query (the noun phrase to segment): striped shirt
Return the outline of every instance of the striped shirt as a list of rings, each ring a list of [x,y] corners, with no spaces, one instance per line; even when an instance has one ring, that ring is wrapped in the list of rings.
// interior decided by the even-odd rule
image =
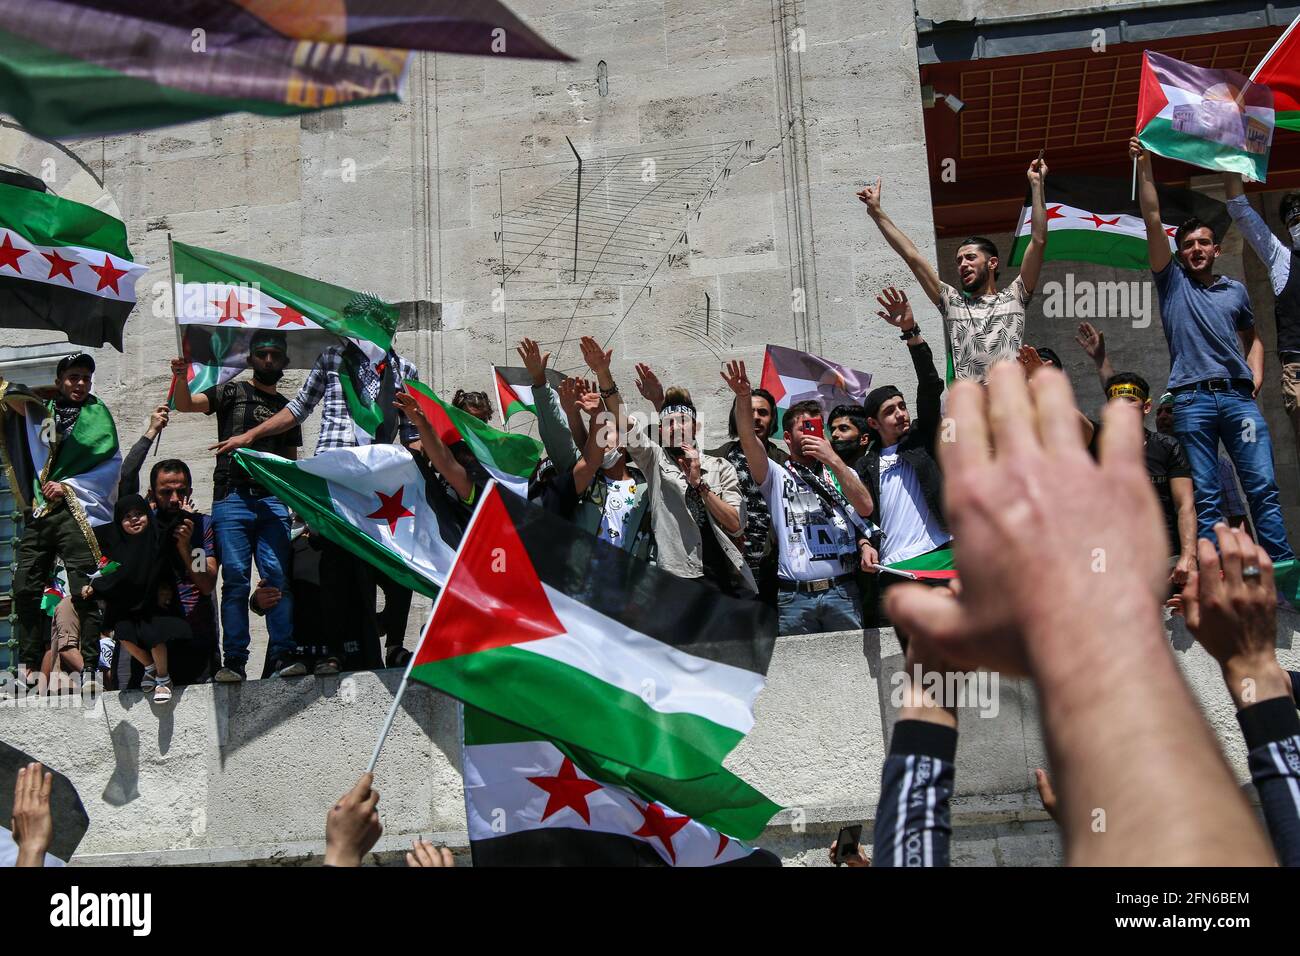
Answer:
[[[950,803],[954,788],[957,730],[952,728],[920,720],[901,720],[895,725],[888,754],[882,772],[882,782],[874,829],[872,867],[947,867],[950,861],[951,822]]]
[[[1248,762],[1253,784],[1258,792],[1262,811],[1278,861],[1284,866],[1300,866],[1300,720],[1294,698],[1284,697],[1266,700],[1239,710],[1238,717],[1248,750]]]
[[[320,354],[297,395],[286,406],[298,423],[304,421],[319,403],[322,407],[321,425],[314,454],[335,448],[355,446],[359,444],[354,423],[349,411],[340,377],[343,372],[344,346],[331,346]],[[387,360],[396,363],[398,389],[404,380],[419,380],[416,367],[391,350],[387,353]],[[399,434],[402,445],[409,445],[418,440],[418,431],[399,411]],[[378,394],[378,376],[373,376],[374,382],[363,383],[363,388],[369,387],[375,393],[368,396],[372,401]]]

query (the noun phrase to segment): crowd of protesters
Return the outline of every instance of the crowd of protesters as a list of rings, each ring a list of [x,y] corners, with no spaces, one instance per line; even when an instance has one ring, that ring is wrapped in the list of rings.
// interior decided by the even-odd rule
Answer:
[[[1074,862],[1265,862],[1271,857],[1169,653],[1158,653],[1162,605],[1174,607],[1221,666],[1238,713],[1277,859],[1300,863],[1300,735],[1295,680],[1276,664],[1274,564],[1295,558],[1283,525],[1269,432],[1256,400],[1264,385],[1262,347],[1244,284],[1213,272],[1221,237],[1199,219],[1180,224],[1170,250],[1146,151],[1130,144],[1172,370],[1160,397],[1140,371],[1112,368],[1102,332],[1083,322],[1076,341],[1095,363],[1108,406],[1098,420],[1079,411],[1055,353],[1025,345],[1025,320],[1048,242],[1042,157],[1029,166],[1032,230],[1017,277],[999,290],[999,252],[990,240],[973,236],[956,250],[960,288],[948,285],[884,211],[880,180],[857,195],[938,312],[956,380],[948,394],[912,303],[893,287],[880,293],[878,319],[896,332],[915,370],[915,391],[888,383],[833,409],[802,399],[784,407],[750,380],[744,361],[726,362],[720,376],[734,397],[725,445],[705,452],[690,391],[635,363],[635,388],[656,416],[629,411],[611,349],[583,336],[580,351],[592,377],[547,381],[549,355],[528,338],[516,347],[531,380],[544,458],[529,482],[528,497],[604,541],[670,572],[774,607],[783,635],[895,624],[911,665],[937,671],[985,667],[1034,679],[1040,694],[1060,798],[1039,780]],[[177,388],[176,412],[217,416],[212,513],[196,508],[190,464],[173,458],[155,463],[140,494],[142,462],[172,413],[161,406],[122,462],[114,518],[90,538],[56,482],[45,484],[43,513],[29,518],[17,554],[15,601],[24,678],[31,687],[63,668],[167,701],[175,684],[247,679],[251,613],[266,617],[270,641],[262,676],[291,677],[401,664],[411,592],[305,525],[231,460],[239,447],[296,458],[306,418],[321,408],[316,454],[359,442],[345,392],[358,389],[385,410],[373,440],[400,443],[421,459],[443,495],[468,515],[489,477],[464,441],[448,446],[400,382],[419,379],[415,366],[391,349],[378,365],[357,361],[348,344],[325,350],[292,400],[277,390],[288,361],[284,336],[267,332],[250,349],[251,380],[228,382],[196,396]],[[914,687],[893,734],[875,826],[875,865],[940,865],[947,862],[957,713]],[[1300,287],[1293,249],[1271,235],[1229,176],[1230,211],[1271,273],[1287,409],[1300,431]],[[338,861],[355,861],[378,836],[377,793],[365,777],[331,814]],[[54,427],[65,435],[92,396],[94,358],[74,354],[57,366]],[[961,583],[926,587],[890,570],[953,549]],[[68,582],[45,639],[41,603],[58,561]],[[487,393],[458,391],[452,404],[487,422],[495,411]],[[1081,573],[1098,545],[1110,552],[1113,574]],[[1300,247],[1300,197],[1286,198],[1282,215]],[[1104,805],[1110,816],[1106,839],[1091,838],[1088,812]],[[35,769],[23,802],[40,802]],[[1103,680],[1088,662],[1110,661]],[[1140,424],[1155,409],[1155,430]]]

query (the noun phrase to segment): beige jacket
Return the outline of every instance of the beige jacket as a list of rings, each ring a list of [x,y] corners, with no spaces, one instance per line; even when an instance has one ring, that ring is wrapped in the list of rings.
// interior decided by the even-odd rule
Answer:
[[[647,423],[643,416],[634,413],[628,416],[629,432],[627,444],[629,455],[646,477],[652,525],[656,541],[658,566],[679,577],[696,578],[703,576],[703,545],[698,526],[692,516],[686,502],[687,483],[684,474],[658,444],[649,439]],[[734,466],[724,459],[701,453],[701,477],[725,503],[737,509],[741,528],[745,526],[745,505]],[[709,523],[723,552],[732,564],[735,578],[751,591],[757,592],[755,580],[737,545],[709,514]]]

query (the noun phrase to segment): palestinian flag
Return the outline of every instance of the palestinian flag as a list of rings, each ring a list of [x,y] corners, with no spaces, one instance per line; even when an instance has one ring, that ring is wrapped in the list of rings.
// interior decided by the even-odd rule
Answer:
[[[47,329],[66,335],[71,343],[95,348],[108,344],[121,351],[123,347],[123,327],[136,302],[136,281],[148,268],[133,261],[123,222],[92,207],[61,198],[53,194],[0,181],[0,326],[8,328]]]
[[[780,866],[779,859],[674,810],[641,791],[626,776],[602,771],[585,762],[578,751],[467,705],[463,709],[464,750],[462,764],[467,820],[474,866]],[[733,776],[735,787],[748,788]],[[672,781],[658,781],[671,790]]]
[[[704,583],[680,578],[639,560],[493,484],[481,499],[406,675],[550,740],[581,749],[587,757],[570,754],[595,774],[611,773],[631,789],[740,839],[753,839],[777,808],[723,769],[722,762],[753,724],[753,702],[762,688],[775,637],[775,614],[761,602],[727,597]]]
[[[507,433],[494,428],[472,415],[444,401],[431,389],[416,381],[406,381],[405,388],[414,398],[444,443],[450,446],[461,440],[465,441],[477,460],[492,477],[521,497],[526,497],[528,482],[543,455],[542,444],[528,435]]]
[[[1127,180],[1085,176],[1049,177],[1046,185],[1045,200],[1049,238],[1044,255],[1045,260],[1089,262],[1119,268],[1149,270],[1149,264],[1145,226],[1137,200],[1131,198],[1131,183]],[[1230,217],[1225,204],[1195,191],[1157,186],[1164,226],[1172,250],[1177,226],[1194,216],[1211,225],[1221,237],[1230,225]],[[1016,230],[1010,266],[1020,266],[1030,241],[1032,204],[1028,191]]]
[[[1265,182],[1274,125],[1274,103],[1272,90],[1233,71],[1197,67],[1158,53],[1144,50],[1140,85],[1136,129],[1140,143],[1156,154],[1212,170],[1236,172],[1253,181]]]
[[[50,808],[53,827],[52,841],[46,852],[43,865],[47,867],[61,867],[69,863],[88,829],[89,819],[78,793],[67,777],[56,770],[46,767],[51,774]],[[19,771],[36,760],[32,756],[0,740],[0,869],[14,867],[18,854],[18,848],[10,828],[14,809],[14,793]]]
[[[1250,78],[1252,82],[1264,85],[1271,89],[1274,98],[1275,122],[1276,127],[1300,131],[1300,33],[1296,33],[1296,26],[1300,21],[1298,16],[1258,64]]]
[[[760,387],[768,391],[776,398],[778,411],[782,411],[798,401],[815,400],[821,403],[824,415],[840,404],[861,404],[870,390],[872,377],[870,373],[859,371],[810,353],[774,345],[766,345]]]
[[[954,580],[957,576],[953,552],[950,546],[943,549],[930,552],[913,558],[891,563],[884,566],[915,580]]]
[[[67,595],[67,587],[66,570],[59,564],[42,594],[40,605],[42,611],[48,616],[53,617],[57,607]]]
[[[493,370],[499,408],[503,426],[516,412],[525,411],[536,414],[536,403],[533,396],[532,376],[526,368],[496,366]],[[544,371],[547,383],[557,392],[565,377],[556,370],[548,368]]]
[[[247,449],[236,450],[233,459],[260,485],[271,491],[313,529],[406,587],[429,596],[436,595],[449,570],[464,524],[464,517],[434,479],[428,478],[409,450],[394,444],[371,445],[330,449],[310,458],[294,461]]]
[[[271,116],[294,115],[329,107],[400,99],[411,50],[568,60],[495,0],[321,0],[291,3],[280,0],[145,0],[0,0],[0,107],[38,135],[49,138],[134,131],[244,111]]]

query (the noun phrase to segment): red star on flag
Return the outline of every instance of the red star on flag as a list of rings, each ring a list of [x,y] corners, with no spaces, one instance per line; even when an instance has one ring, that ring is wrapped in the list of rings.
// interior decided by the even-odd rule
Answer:
[[[30,250],[20,249],[14,246],[10,235],[6,234],[0,245],[0,267],[9,266],[13,268],[15,272],[22,274],[19,264],[19,259],[27,254]]]
[[[67,260],[60,256],[57,251],[47,253],[43,252],[40,254],[49,261],[50,267],[48,278],[51,280],[60,275],[66,278],[71,285],[74,281],[71,271],[77,263],[73,260]]]
[[[280,320],[277,326],[279,328],[289,325],[305,326],[305,317],[290,306],[284,306],[280,307],[273,307],[269,310],[280,316]]]
[[[1173,226],[1165,227],[1165,231],[1166,235],[1170,238],[1175,238],[1177,229],[1177,227]]]
[[[1058,218],[1067,218],[1064,213],[1059,212],[1061,205],[1046,207],[1046,218],[1048,222]],[[1025,220],[1025,224],[1030,224],[1032,221],[1032,211],[1030,218]]]
[[[127,274],[128,270],[120,269],[113,266],[109,256],[105,254],[105,260],[102,266],[89,266],[99,277],[99,282],[95,291],[99,291],[111,286],[113,294],[121,294],[118,284],[118,280]]]
[[[241,324],[246,322],[244,314],[245,305],[238,297],[233,289],[229,291],[227,299],[223,302],[212,300],[211,304],[217,306],[220,312],[219,324],[231,319]]]
[[[586,823],[590,825],[590,810],[586,800],[589,794],[602,789],[602,785],[594,781],[578,777],[576,768],[570,758],[565,757],[557,775],[553,777],[530,777],[526,779],[548,793],[548,800],[541,818],[542,822],[557,812],[567,807],[578,813]]]
[[[719,833],[719,842],[714,859],[718,859],[723,853],[730,841],[730,839],[726,834]]]
[[[662,808],[652,802],[644,807],[637,806],[644,819],[642,827],[632,835],[650,838],[659,838],[664,845],[671,861],[675,864],[676,860],[675,851],[672,845],[672,837],[692,820],[689,816],[667,817]]]
[[[386,521],[389,526],[390,534],[394,534],[398,520],[403,517],[414,517],[414,513],[405,508],[402,503],[404,492],[404,485],[393,495],[386,495],[381,492],[376,492],[381,502],[380,508],[365,517]]]
[[[1100,218],[1097,214],[1093,213],[1088,216],[1082,216],[1078,218],[1093,222],[1097,229],[1104,225],[1108,225],[1113,226],[1118,224],[1120,216],[1116,216],[1114,219],[1108,220]]]

